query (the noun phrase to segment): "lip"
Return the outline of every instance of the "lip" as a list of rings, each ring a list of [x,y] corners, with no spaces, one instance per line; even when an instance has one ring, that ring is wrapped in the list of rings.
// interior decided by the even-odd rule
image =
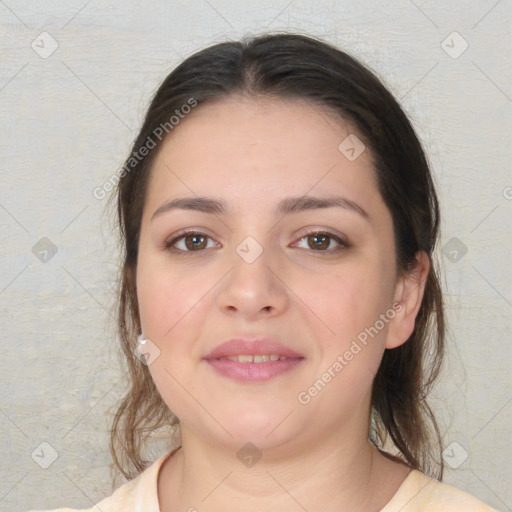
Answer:
[[[304,360],[304,356],[286,347],[277,341],[268,339],[256,339],[234,338],[222,343],[203,358],[218,372],[225,377],[242,382],[257,382],[266,381],[290,371]],[[242,363],[222,358],[238,355],[257,355],[274,354],[287,357],[287,359],[274,361]]]
[[[278,342],[274,340],[262,338],[257,339],[241,338],[232,338],[222,343],[216,347],[203,358],[208,360],[231,356],[241,355],[275,354],[291,358],[304,358],[302,354],[295,352]],[[264,363],[255,363],[258,364],[266,364]]]

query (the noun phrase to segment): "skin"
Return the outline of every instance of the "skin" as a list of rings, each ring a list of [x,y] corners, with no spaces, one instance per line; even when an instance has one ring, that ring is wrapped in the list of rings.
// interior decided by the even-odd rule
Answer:
[[[418,253],[416,267],[407,274],[397,273],[391,216],[378,191],[370,152],[368,148],[353,162],[338,150],[339,143],[356,131],[340,119],[305,102],[233,97],[199,107],[180,123],[162,145],[153,166],[143,212],[136,279],[143,334],[159,348],[160,354],[148,368],[163,399],[180,420],[182,447],[164,463],[158,478],[158,493],[162,512],[195,508],[202,511],[334,511],[380,510],[394,496],[410,469],[383,456],[368,442],[371,385],[384,351],[404,343],[412,332],[430,265],[426,254]],[[289,372],[265,382],[240,383],[218,374],[202,357],[223,341],[245,333],[273,338],[306,357],[301,364]],[[308,389],[349,347],[358,334],[374,324],[396,302],[403,307],[307,405],[299,403],[298,394]],[[271,211],[284,196],[307,196],[323,197],[335,194],[351,200],[367,212],[367,218],[350,209],[334,207],[276,216]],[[216,215],[192,210],[172,210],[150,219],[157,208],[173,198],[210,195],[226,201],[231,211]],[[184,238],[173,245],[185,252],[177,253],[165,248],[165,242],[186,227],[207,235],[201,250],[187,248]],[[247,236],[253,237],[264,251],[249,264],[235,250]],[[327,238],[327,248],[315,249],[315,239],[307,234],[328,231],[345,239],[350,246],[336,253],[337,241]],[[250,440],[263,456],[250,468],[241,463],[236,453]]]

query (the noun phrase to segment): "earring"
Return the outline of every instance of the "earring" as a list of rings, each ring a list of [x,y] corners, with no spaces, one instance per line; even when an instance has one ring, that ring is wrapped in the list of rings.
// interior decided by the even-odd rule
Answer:
[[[134,351],[134,355],[144,364],[149,366],[155,359],[159,357],[160,351],[156,344],[155,344],[149,339],[144,338],[142,333],[137,336],[137,340],[138,344]]]

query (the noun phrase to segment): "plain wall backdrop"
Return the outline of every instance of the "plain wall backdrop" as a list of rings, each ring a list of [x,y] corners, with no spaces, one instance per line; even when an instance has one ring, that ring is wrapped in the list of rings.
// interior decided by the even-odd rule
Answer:
[[[510,1],[383,1],[273,0],[235,2],[229,0],[167,1],[59,1],[0,0],[0,230],[1,387],[0,406],[0,510],[21,511],[33,508],[87,507],[112,493],[108,431],[112,408],[121,395],[123,383],[116,350],[114,284],[119,264],[112,212],[105,210],[107,199],[96,199],[93,193],[121,169],[152,93],[172,68],[192,53],[212,43],[267,31],[295,31],[324,38],[362,60],[385,82],[409,115],[427,151],[437,181],[443,215],[442,236],[437,255],[442,267],[449,327],[447,363],[430,401],[439,418],[446,448],[446,482],[467,491],[499,510],[512,510],[511,444],[512,406],[511,354],[512,282],[510,268],[512,249],[512,127],[511,48],[512,5]]]

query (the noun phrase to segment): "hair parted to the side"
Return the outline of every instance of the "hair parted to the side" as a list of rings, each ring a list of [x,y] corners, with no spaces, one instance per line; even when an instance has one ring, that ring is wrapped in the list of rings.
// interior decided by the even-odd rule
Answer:
[[[134,356],[138,335],[141,331],[135,280],[141,219],[151,165],[164,137],[155,137],[163,125],[172,137],[169,118],[193,101],[196,109],[208,102],[240,94],[289,100],[299,99],[329,110],[351,124],[372,155],[380,192],[393,218],[397,264],[401,272],[408,272],[418,251],[425,251],[431,260],[431,270],[428,275],[423,299],[412,336],[399,347],[386,350],[373,384],[371,401],[373,430],[370,439],[383,453],[440,480],[443,474],[442,441],[435,418],[426,401],[426,397],[439,373],[444,351],[444,319],[442,295],[433,254],[439,230],[439,207],[432,176],[424,151],[407,116],[392,95],[372,72],[350,55],[318,39],[296,34],[267,34],[240,41],[216,44],[192,55],[175,68],[161,84],[150,104],[145,119],[121,174],[116,191],[117,209],[123,260],[119,282],[118,329],[124,363],[128,368],[129,389],[116,412],[111,431],[110,448],[115,467],[126,479],[132,479],[154,461],[143,458],[144,447],[153,432],[162,427],[179,424],[178,419],[164,403],[153,382],[148,368]],[[148,144],[149,137],[156,145],[142,157],[137,151]],[[391,441],[396,455],[386,452],[382,447]]]

